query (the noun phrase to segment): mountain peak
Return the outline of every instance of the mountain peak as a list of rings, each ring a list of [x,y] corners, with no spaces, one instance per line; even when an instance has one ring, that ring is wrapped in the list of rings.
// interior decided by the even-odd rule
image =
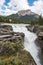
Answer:
[[[18,11],[17,15],[18,14],[20,16],[31,15],[36,15],[37,18],[38,14],[35,13],[28,9],[29,10],[24,10]]]
[[[22,11],[18,11],[18,15],[21,16],[22,15],[23,16],[27,15],[31,13],[31,10],[20,10]]]

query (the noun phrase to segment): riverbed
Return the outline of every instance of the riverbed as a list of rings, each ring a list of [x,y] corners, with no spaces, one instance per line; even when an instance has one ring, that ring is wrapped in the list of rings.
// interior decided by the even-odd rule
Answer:
[[[23,32],[25,34],[24,43],[24,49],[28,51],[29,53],[30,51],[30,53],[37,65],[41,65],[39,56],[38,55],[40,49],[39,46],[36,45],[35,41],[37,37],[37,35],[36,34],[31,32],[27,30],[26,26],[30,25],[28,24],[10,24],[6,23],[8,24],[4,23],[3,25],[11,25],[13,29],[14,32]]]

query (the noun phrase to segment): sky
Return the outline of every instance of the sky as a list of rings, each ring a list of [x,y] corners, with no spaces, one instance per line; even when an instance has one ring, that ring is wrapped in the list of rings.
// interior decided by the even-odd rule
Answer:
[[[6,16],[9,15],[17,13],[19,10],[25,10],[30,9],[31,11],[36,13],[40,15],[40,13],[43,17],[43,0],[0,0],[0,15]]]

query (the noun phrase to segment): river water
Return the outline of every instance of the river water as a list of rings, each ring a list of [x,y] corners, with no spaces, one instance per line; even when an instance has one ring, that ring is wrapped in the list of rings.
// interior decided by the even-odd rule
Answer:
[[[35,41],[37,37],[37,35],[27,30],[26,26],[29,24],[3,24],[6,25],[11,25],[13,29],[14,32],[21,32],[25,34],[24,45],[24,49],[28,51],[29,53],[30,51],[30,53],[37,65],[41,65],[40,60],[38,56],[38,53],[40,48],[36,45]]]

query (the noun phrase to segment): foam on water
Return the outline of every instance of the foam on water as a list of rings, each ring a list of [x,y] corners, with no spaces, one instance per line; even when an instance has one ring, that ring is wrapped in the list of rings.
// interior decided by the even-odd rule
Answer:
[[[24,45],[25,49],[29,52],[30,52],[31,55],[35,61],[37,65],[41,65],[40,62],[38,55],[39,50],[39,46],[38,48],[35,43],[35,39],[37,38],[36,34],[29,32],[25,26],[25,24],[7,24],[10,25],[13,27],[13,31],[16,32],[23,32],[25,34]]]

